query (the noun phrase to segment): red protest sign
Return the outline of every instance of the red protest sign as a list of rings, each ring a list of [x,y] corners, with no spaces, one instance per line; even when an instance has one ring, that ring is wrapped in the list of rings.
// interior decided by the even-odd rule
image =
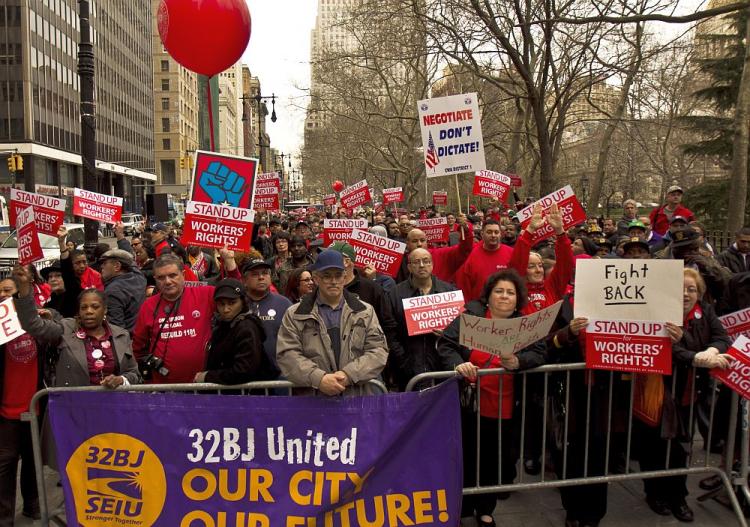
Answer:
[[[750,339],[744,335],[740,335],[726,353],[735,358],[726,370],[716,369],[710,371],[711,376],[720,380],[731,389],[736,392],[745,399],[750,399]]]
[[[586,330],[586,368],[643,373],[672,374],[672,344],[664,323],[641,321],[612,321],[590,320]]]
[[[741,335],[750,338],[750,307],[742,310],[719,317],[720,320],[731,340],[734,340]]]
[[[371,201],[371,195],[366,180],[363,180],[344,189],[340,195],[342,206],[349,209],[353,209]]]
[[[280,208],[280,202],[279,197],[281,188],[280,179],[277,172],[260,174],[256,177],[256,186],[253,195],[253,209],[257,210],[278,211]]]
[[[323,205],[326,206],[332,206],[336,204],[336,195],[334,194],[328,194],[323,197]]]
[[[213,204],[222,204],[228,206],[246,209],[251,208],[253,201],[253,194],[258,163],[257,159],[234,156],[204,151],[197,151],[190,195],[192,201]]]
[[[491,198],[496,198],[505,204],[510,194],[511,180],[508,176],[503,174],[485,170],[476,172],[474,182],[473,195]]]
[[[402,299],[402,301],[407,328],[409,336],[431,333],[434,330],[444,330],[465,308],[462,290],[448,292]]]
[[[382,193],[383,195],[383,205],[395,203],[399,203],[404,201],[404,195],[402,187],[396,187],[392,188],[383,189]]]
[[[17,231],[18,257],[18,263],[22,265],[26,265],[42,259],[44,255],[38,238],[38,234],[33,207],[29,206],[18,213],[16,221]]]
[[[76,188],[74,190],[73,215],[113,224],[121,221],[122,212],[123,198],[114,196],[109,196]]]
[[[356,267],[363,268],[370,264],[380,273],[395,277],[399,270],[406,247],[405,243],[380,236],[361,230],[354,230],[349,242],[354,248],[357,254],[355,264]]]
[[[246,252],[250,250],[255,212],[250,209],[246,209],[189,201],[186,208],[181,242],[184,246],[191,245],[213,248],[223,248],[225,244],[232,250]]]
[[[434,191],[432,196],[433,200],[433,206],[447,206],[448,202],[448,193],[444,191]]]
[[[66,200],[60,198],[27,192],[13,188],[10,188],[10,225],[16,225],[16,219],[21,211],[30,206],[34,208],[35,221],[39,232],[57,237],[57,231],[63,223],[66,204]]]
[[[416,220],[416,227],[424,232],[428,242],[432,243],[439,242],[448,242],[449,238],[449,227],[447,223],[447,218],[443,217],[438,218],[428,218]]]
[[[338,241],[343,241],[348,242],[350,239],[354,230],[367,230],[368,226],[367,219],[323,219],[323,241],[324,247],[328,247],[332,243]]]
[[[548,213],[550,206],[556,202],[563,218],[563,228],[566,230],[585,221],[586,219],[586,214],[576,197],[570,185],[568,185],[563,188],[556,191],[542,198],[533,204],[519,211],[517,217],[521,223],[522,228],[525,229],[530,222],[533,212],[533,208],[538,204],[542,204],[544,216]],[[534,234],[532,241],[532,245],[547,238],[554,236],[554,229],[547,223]]]
[[[505,174],[510,178],[511,182],[511,186],[516,187],[520,187],[523,185],[522,178],[516,174],[511,173]]]

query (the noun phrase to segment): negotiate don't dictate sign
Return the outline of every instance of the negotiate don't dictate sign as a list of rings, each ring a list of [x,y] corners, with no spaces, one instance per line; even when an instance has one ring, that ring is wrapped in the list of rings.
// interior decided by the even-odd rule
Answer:
[[[746,399],[750,399],[750,339],[741,334],[735,341],[726,353],[735,358],[726,370],[716,369],[711,370],[711,376],[720,380],[731,389]]]
[[[614,321],[590,320],[585,333],[586,345],[586,368],[643,373],[654,373],[668,375],[672,373],[672,344],[664,323],[643,321]]]
[[[444,329],[465,309],[462,290],[454,291],[402,299],[402,301],[408,334],[410,336],[425,334]]]
[[[213,248],[223,248],[226,244],[229,249],[245,252],[250,250],[255,211],[248,209],[240,208],[189,201],[186,210],[181,241],[184,246],[191,245]]]
[[[121,220],[122,212],[123,198],[114,196],[109,196],[77,188],[74,188],[73,215],[98,221],[111,224],[117,223]]]
[[[356,252],[356,258],[355,265],[360,268],[364,268],[369,265],[375,268],[377,272],[395,277],[398,273],[406,247],[405,243],[401,242],[360,230],[354,230],[349,242],[354,248]]]

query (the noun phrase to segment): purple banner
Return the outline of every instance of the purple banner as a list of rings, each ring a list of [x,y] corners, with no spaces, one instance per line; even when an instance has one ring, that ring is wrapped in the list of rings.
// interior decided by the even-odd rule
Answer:
[[[49,410],[65,496],[68,525],[82,526],[255,527],[304,527],[420,525],[458,526],[460,513],[462,470],[460,421],[456,382],[448,382],[425,392],[347,398],[246,396],[107,392],[75,392],[50,394]]]

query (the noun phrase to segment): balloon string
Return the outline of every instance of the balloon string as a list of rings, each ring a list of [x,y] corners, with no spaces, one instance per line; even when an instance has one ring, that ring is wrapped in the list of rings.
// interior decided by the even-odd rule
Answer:
[[[211,151],[215,151],[214,128],[214,124],[212,108],[211,78],[209,75],[207,82],[207,97],[208,115],[209,121],[210,139],[210,143]]]

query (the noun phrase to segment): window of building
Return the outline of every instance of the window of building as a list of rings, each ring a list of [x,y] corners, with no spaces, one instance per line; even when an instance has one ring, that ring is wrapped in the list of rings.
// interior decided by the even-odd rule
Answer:
[[[164,72],[168,72],[169,70],[169,61],[167,60],[161,60],[161,71]]]
[[[169,98],[162,98],[161,101],[161,106],[162,110],[169,110]]]
[[[168,78],[164,79],[162,79],[161,83],[161,87],[162,91],[169,91],[170,87],[170,83]]]
[[[161,184],[175,184],[176,180],[176,164],[174,159],[160,159],[161,179]]]
[[[170,130],[170,119],[168,118],[162,118],[162,131],[165,132],[169,132]]]
[[[162,140],[162,148],[164,151],[168,151],[171,150],[171,140],[167,138]]]

